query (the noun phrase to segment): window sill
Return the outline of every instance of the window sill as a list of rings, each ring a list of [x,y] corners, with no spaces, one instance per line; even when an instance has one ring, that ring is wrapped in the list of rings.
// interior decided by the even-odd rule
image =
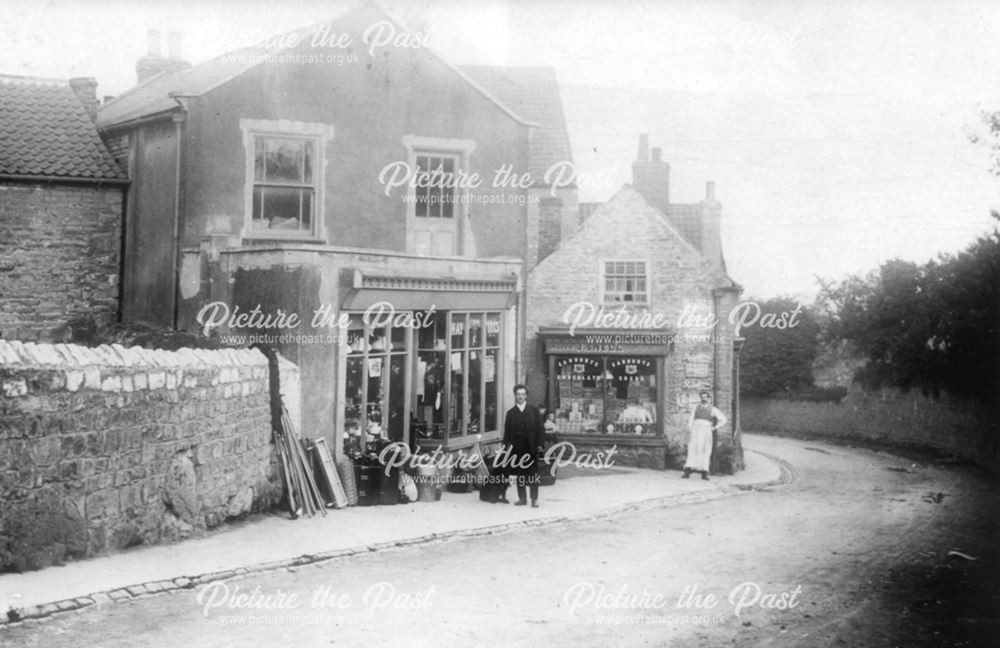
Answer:
[[[633,446],[663,446],[666,442],[666,438],[661,434],[647,434],[637,435],[589,433],[555,433],[556,442],[568,441],[574,444],[591,444],[595,443],[611,445],[615,444]]]
[[[439,447],[443,450],[449,451],[469,448],[473,446],[477,443],[483,444],[492,443],[500,440],[501,436],[499,430],[491,432],[485,432],[478,435],[472,435],[448,438],[447,440],[430,438],[417,440],[417,445],[422,449],[427,449],[432,450]]]
[[[273,236],[255,235],[245,235],[241,237],[243,245],[264,245],[278,243],[296,243],[322,245],[326,245],[326,241],[320,238],[312,237]]]

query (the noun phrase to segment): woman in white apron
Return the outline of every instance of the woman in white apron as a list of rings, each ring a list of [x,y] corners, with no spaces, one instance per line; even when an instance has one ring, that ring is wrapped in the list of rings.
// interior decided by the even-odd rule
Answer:
[[[712,431],[727,424],[727,419],[720,410],[711,405],[711,395],[703,390],[700,394],[700,402],[692,411],[689,423],[689,438],[687,456],[682,477],[689,478],[692,471],[701,472],[703,480],[708,480],[709,465],[713,444]]]

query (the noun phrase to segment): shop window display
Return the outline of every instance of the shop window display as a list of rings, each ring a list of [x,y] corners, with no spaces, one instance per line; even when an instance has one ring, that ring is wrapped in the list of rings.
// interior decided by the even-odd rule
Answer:
[[[573,434],[614,434],[653,435],[658,433],[656,378],[656,364],[652,359],[637,357],[615,357],[583,356],[559,358],[556,362],[555,426],[558,432]]]
[[[405,433],[404,411],[408,346],[406,329],[389,327],[374,328],[365,324],[360,314],[351,314],[347,331],[348,350],[345,392],[345,434],[348,452],[360,450],[362,443],[382,439],[386,441],[403,441]]]
[[[501,354],[501,314],[497,312],[431,312],[416,313],[420,326],[412,329],[401,327],[373,328],[365,324],[360,314],[351,314],[347,335],[345,426],[348,453],[379,436],[387,441],[437,442],[446,446],[448,441],[498,430],[498,376]]]

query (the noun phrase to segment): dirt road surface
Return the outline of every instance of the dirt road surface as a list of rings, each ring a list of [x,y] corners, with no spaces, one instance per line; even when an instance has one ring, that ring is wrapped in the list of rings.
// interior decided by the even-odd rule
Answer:
[[[696,504],[638,511],[603,520],[541,527],[535,530],[405,548],[238,579],[194,589],[101,606],[0,630],[0,645],[47,648],[94,646],[236,646],[247,647],[312,646],[796,646],[823,647],[1000,646],[1000,583],[998,567],[998,484],[973,468],[809,441],[748,436],[745,446],[786,462],[792,471],[792,483]],[[666,472],[663,479],[678,479],[679,472]]]

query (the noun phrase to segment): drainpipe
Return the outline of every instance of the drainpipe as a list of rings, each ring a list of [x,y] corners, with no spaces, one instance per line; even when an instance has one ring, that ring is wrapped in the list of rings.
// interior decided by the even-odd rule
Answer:
[[[717,289],[713,289],[712,293],[713,303],[713,321],[716,322],[712,336],[713,356],[713,378],[712,397],[713,405],[717,406],[718,402],[719,357],[718,356],[719,350],[718,335],[719,309],[722,292]]]
[[[173,260],[174,266],[172,276],[171,296],[172,302],[172,328],[177,330],[179,321],[179,287],[181,267],[180,230],[182,187],[182,155],[183,151],[182,140],[184,132],[184,125],[187,119],[189,112],[188,100],[194,96],[180,93],[170,93],[170,97],[175,100],[180,108],[180,112],[173,115],[172,120],[175,125],[176,147],[173,246]]]

